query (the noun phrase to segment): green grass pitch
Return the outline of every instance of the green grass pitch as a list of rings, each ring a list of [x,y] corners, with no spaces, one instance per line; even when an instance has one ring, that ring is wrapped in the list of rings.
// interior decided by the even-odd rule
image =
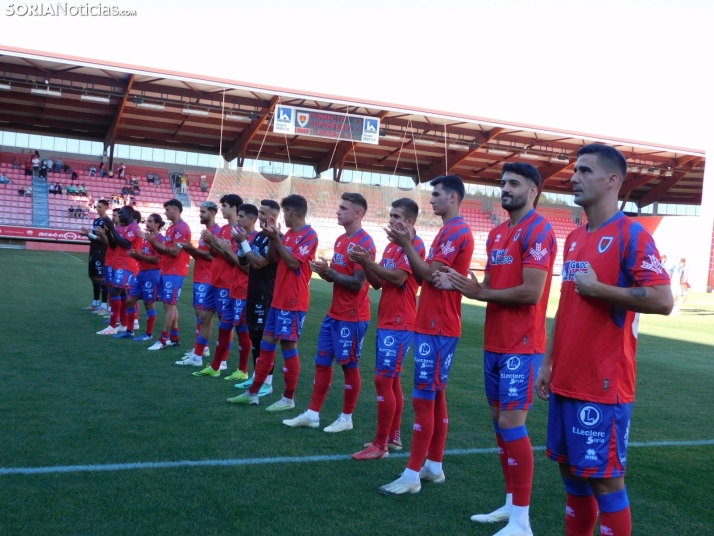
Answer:
[[[332,435],[318,430],[286,428],[280,421],[307,408],[312,384],[317,331],[330,303],[331,285],[313,279],[311,307],[300,344],[302,369],[295,411],[271,416],[263,409],[278,397],[284,384],[278,367],[274,396],[261,400],[261,407],[235,407],[224,402],[239,391],[224,379],[198,378],[172,363],[192,345],[195,324],[191,308],[191,285],[187,282],[180,305],[182,348],[148,353],[148,344],[96,336],[103,325],[96,316],[79,310],[92,300],[85,255],[0,249],[0,354],[3,366],[0,402],[0,468],[64,466],[124,463],[349,455],[374,436],[376,421],[376,397],[372,379],[378,292],[372,292],[373,319],[364,348],[362,362],[363,387],[352,431]],[[396,478],[407,462],[402,456],[372,462],[338,461],[35,474],[0,474],[0,533],[5,535],[252,534],[268,535],[311,534],[444,534],[493,535],[501,526],[480,526],[469,521],[471,514],[490,511],[503,503],[504,489],[497,454],[447,454],[444,466],[447,479],[445,485],[425,485],[417,496],[391,497],[378,494],[377,487]],[[714,439],[714,300],[710,295],[692,294],[679,317],[643,317],[640,323],[637,392],[631,442],[682,442]],[[631,447],[627,479],[636,535],[713,535],[714,445],[690,446]],[[483,390],[482,359],[484,306],[466,302],[463,307],[464,335],[460,341],[447,392],[450,416],[447,450],[493,448],[495,441]],[[556,466],[539,451],[536,460],[531,515],[533,531],[537,536],[563,534],[564,491]],[[338,367],[322,416],[322,427],[333,421],[341,411],[343,379]],[[538,400],[527,425],[534,445],[545,445],[547,404]],[[412,358],[408,359],[403,377],[406,404],[402,431],[407,453],[413,420],[411,405]],[[558,289],[554,284],[549,315],[555,312]],[[234,369],[238,357],[234,349],[228,364]]]

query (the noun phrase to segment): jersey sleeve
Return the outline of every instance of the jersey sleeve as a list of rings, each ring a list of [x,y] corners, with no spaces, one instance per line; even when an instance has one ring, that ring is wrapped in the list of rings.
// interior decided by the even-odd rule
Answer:
[[[670,278],[663,264],[659,253],[652,237],[640,224],[634,223],[630,229],[630,234],[624,262],[625,268],[633,283],[638,286],[650,286],[670,284]]]
[[[467,233],[470,233],[470,229],[466,225],[462,225],[450,230],[441,237],[433,256],[432,262],[440,262],[446,266],[451,267],[458,255],[465,248]]]
[[[366,235],[360,243],[359,245],[365,249],[370,253],[370,258],[373,262],[376,258],[376,247],[370,235],[366,234]],[[352,264],[353,271],[362,271],[365,269],[361,264],[353,262],[347,256],[346,260]]]
[[[313,258],[318,246],[318,238],[316,233],[313,230],[301,239],[300,243],[296,245],[291,253],[293,257],[300,261],[302,264]]]
[[[491,230],[488,235],[487,238],[485,247],[486,247],[487,258],[486,263],[484,270],[485,274],[490,272],[490,259],[491,261],[490,247],[492,238],[493,230]]]
[[[522,264],[524,268],[533,268],[548,271],[551,259],[557,254],[557,243],[550,224],[544,221],[537,226],[531,227],[524,237],[522,250],[523,256]]]

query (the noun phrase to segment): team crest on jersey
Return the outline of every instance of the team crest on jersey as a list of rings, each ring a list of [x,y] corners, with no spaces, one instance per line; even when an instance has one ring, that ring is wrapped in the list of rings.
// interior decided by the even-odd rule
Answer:
[[[446,240],[448,241],[446,243],[441,245],[442,256],[447,256],[454,252],[456,249],[452,244],[452,240]]]
[[[299,235],[295,237],[295,244],[299,244],[301,240],[302,237]]]
[[[521,229],[519,229],[514,237],[513,242],[514,240],[514,242],[518,240],[521,234]]]
[[[538,242],[534,247],[535,248],[530,248],[530,254],[536,261],[540,261],[542,258],[548,254],[548,250],[542,248],[542,243]]]
[[[352,251],[355,248],[356,244],[351,242],[350,242],[347,247],[348,252]]]
[[[607,251],[613,242],[615,237],[607,236],[606,237],[602,237],[598,245],[598,250],[601,254]]]
[[[664,270],[664,266],[661,260],[654,255],[649,255],[649,262],[644,260],[641,267],[652,271],[658,274],[662,274],[663,270]]]

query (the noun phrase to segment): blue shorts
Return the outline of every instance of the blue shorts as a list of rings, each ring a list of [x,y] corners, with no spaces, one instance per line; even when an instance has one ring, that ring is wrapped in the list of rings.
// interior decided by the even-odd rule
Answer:
[[[351,368],[358,367],[365,335],[370,321],[357,322],[336,320],[327,315],[324,320],[318,336],[318,347],[315,361],[317,365],[332,366],[333,357],[341,365],[346,365]]]
[[[501,410],[531,410],[533,402],[534,386],[543,358],[543,354],[501,354],[488,351],[484,351],[484,370],[486,393],[489,405],[496,406]]]
[[[306,316],[306,312],[281,310],[271,307],[268,313],[264,331],[264,336],[268,336],[277,340],[298,341],[300,337],[303,326]]]
[[[199,283],[193,282],[193,305],[194,309],[203,310],[206,298],[208,294],[212,294],[212,286],[207,283]]]
[[[114,267],[105,265],[105,279],[107,286],[112,286]]]
[[[181,291],[185,278],[184,276],[163,274],[161,277],[161,290],[160,301],[170,305],[177,305]]]
[[[413,342],[414,334],[412,331],[404,330],[397,330],[381,329],[377,328],[376,353],[376,361],[375,374],[392,378],[400,376],[402,368],[404,356],[408,353]]]
[[[207,293],[204,301],[203,310],[212,311],[216,311],[221,319],[223,317],[230,303],[229,289],[227,288],[215,287],[211,286],[212,292]]]
[[[561,463],[568,463],[571,467],[574,475],[589,478],[612,478],[624,476],[627,462],[627,448],[633,404],[603,404],[578,400],[551,393],[549,408],[546,457]]]
[[[436,391],[445,390],[448,377],[459,338],[439,335],[431,335],[415,333],[414,338],[414,356],[415,361],[414,376],[414,386],[413,397],[434,400],[436,395]]]
[[[124,269],[115,269],[113,272],[112,282],[112,286],[116,288],[126,289],[127,290],[131,289],[136,276],[130,270]]]
[[[248,331],[245,319],[245,314],[246,310],[247,302],[246,300],[238,299],[231,298],[230,303],[232,310],[233,325],[239,328],[238,331]]]
[[[142,301],[146,304],[156,302],[161,276],[159,268],[148,270],[140,271],[134,281],[130,291],[129,292],[129,296],[141,296]]]

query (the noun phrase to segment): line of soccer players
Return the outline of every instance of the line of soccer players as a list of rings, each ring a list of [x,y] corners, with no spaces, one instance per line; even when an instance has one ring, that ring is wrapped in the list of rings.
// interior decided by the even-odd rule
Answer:
[[[116,211],[114,221],[102,217],[107,205],[100,202],[100,217],[87,232],[93,247],[107,246],[105,273],[111,304],[110,326],[99,333],[142,341],[151,340],[157,296],[164,304],[166,316],[160,339],[149,350],[179,345],[177,304],[191,255],[194,259],[194,304],[197,320],[195,346],[176,364],[203,367],[194,376],[221,377],[236,329],[240,348],[239,369],[225,378],[248,390],[227,402],[251,406],[272,392],[272,374],[279,343],[284,360],[285,389],[281,398],[266,409],[271,413],[293,409],[300,364],[297,346],[309,305],[311,271],[333,285],[333,301],[319,331],[313,390],[307,410],[283,422],[286,426],[318,428],[321,410],[331,385],[334,360],[342,366],[345,387],[342,413],[324,432],[350,431],[361,386],[359,363],[370,318],[369,286],[382,290],[378,313],[375,377],[378,405],[376,435],[353,459],[370,460],[387,457],[390,449],[401,449],[402,388],[400,378],[404,358],[414,346],[413,432],[409,460],[400,478],[379,488],[382,493],[396,495],[420,492],[422,482],[445,482],[442,465],[448,426],[446,387],[461,331],[461,295],[487,303],[484,344],[485,383],[506,487],[506,503],[491,513],[471,516],[476,523],[509,522],[496,536],[532,535],[528,513],[535,460],[525,423],[536,391],[541,398],[550,401],[547,456],[559,463],[567,494],[565,523],[567,536],[592,535],[599,514],[601,535],[630,535],[631,519],[624,477],[635,381],[635,352],[639,313],[669,314],[673,306],[669,280],[650,234],[617,209],[617,195],[627,170],[626,159],[614,148],[594,143],[580,149],[572,180],[575,202],[586,210],[588,224],[573,231],[566,240],[560,302],[552,336],[546,341],[546,313],[557,243],[549,223],[533,209],[542,185],[538,169],[527,163],[506,163],[501,174],[502,205],[511,217],[488,233],[486,275],[480,283],[469,269],[474,246],[472,233],[458,212],[465,188],[459,176],[448,175],[432,180],[431,206],[444,223],[427,252],[415,229],[419,207],[409,198],[393,202],[386,232],[390,242],[378,264],[373,239],[361,228],[368,204],[359,193],[343,193],[336,218],[345,231],[335,242],[333,258],[315,258],[318,236],[306,221],[307,201],[295,194],[277,202],[264,199],[258,208],[232,193],[200,207],[202,231],[198,247],[191,245],[190,229],[180,218],[182,207],[176,199],[164,204],[170,225],[163,239],[161,217],[152,213],[142,234],[138,229],[136,211],[128,206]],[[133,338],[137,299],[143,299],[147,313],[147,333]],[[216,312],[220,321],[213,361],[203,369]],[[99,250],[90,253],[90,273],[98,302]],[[282,207],[286,230],[284,236],[276,220]],[[221,227],[214,222],[218,209],[229,223]],[[251,347],[254,361],[254,377],[247,377]],[[117,328],[125,308],[125,329]]]

